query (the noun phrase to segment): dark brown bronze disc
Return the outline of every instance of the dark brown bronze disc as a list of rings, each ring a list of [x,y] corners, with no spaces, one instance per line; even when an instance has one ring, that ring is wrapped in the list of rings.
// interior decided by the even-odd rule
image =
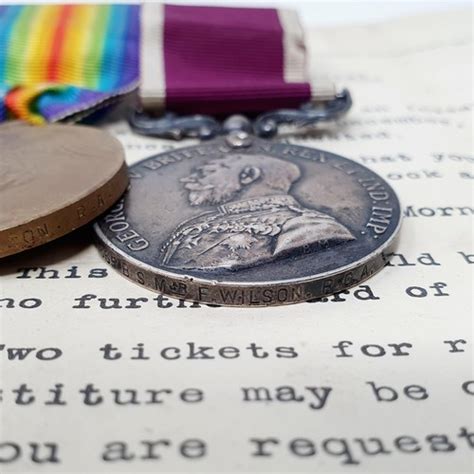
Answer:
[[[88,127],[73,125],[51,125],[36,127],[21,123],[11,123],[0,126],[0,258],[41,245],[66,234],[89,222],[108,209],[124,192],[128,183],[127,168],[124,161],[124,152],[120,143],[108,133]]]

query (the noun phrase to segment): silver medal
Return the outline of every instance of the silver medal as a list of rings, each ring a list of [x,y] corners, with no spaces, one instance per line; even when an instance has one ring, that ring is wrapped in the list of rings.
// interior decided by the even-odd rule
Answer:
[[[220,305],[241,306],[263,306],[289,304],[319,298],[344,290],[365,280],[383,267],[392,251],[401,220],[400,204],[392,188],[374,172],[355,162],[327,151],[264,140],[243,132],[235,132],[201,144],[164,153],[146,159],[130,167],[130,188],[121,201],[94,226],[103,258],[127,278],[151,290],[179,298]]]

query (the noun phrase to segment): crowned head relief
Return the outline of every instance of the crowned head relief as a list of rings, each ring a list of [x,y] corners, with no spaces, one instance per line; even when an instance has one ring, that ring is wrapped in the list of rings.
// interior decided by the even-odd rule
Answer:
[[[292,162],[267,155],[246,154],[237,154],[210,160],[195,169],[191,174],[179,180],[187,193],[189,205],[194,206],[215,206],[215,210],[202,213],[180,224],[162,246],[160,251],[162,263],[170,267],[189,269],[222,270],[235,270],[265,263],[280,258],[313,252],[354,238],[351,232],[330,215],[302,206],[291,194],[291,187],[302,175],[300,168]]]

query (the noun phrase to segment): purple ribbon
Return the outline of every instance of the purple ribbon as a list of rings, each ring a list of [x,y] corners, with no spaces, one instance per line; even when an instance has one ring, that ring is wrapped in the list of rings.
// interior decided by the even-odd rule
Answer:
[[[140,95],[145,108],[170,110],[185,114],[194,113],[220,114],[260,112],[281,107],[295,107],[311,99],[311,87],[306,78],[305,51],[302,30],[294,12],[273,9],[184,6],[145,4],[142,8],[142,84]]]

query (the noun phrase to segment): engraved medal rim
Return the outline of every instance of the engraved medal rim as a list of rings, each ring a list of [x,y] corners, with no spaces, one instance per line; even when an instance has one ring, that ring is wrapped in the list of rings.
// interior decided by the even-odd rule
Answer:
[[[126,190],[129,184],[126,164],[124,162],[109,180],[93,192],[70,204],[65,207],[57,209],[50,213],[39,217],[33,220],[18,225],[12,228],[6,228],[0,231],[0,238],[6,242],[11,241],[19,242],[24,231],[32,227],[52,224],[53,230],[48,236],[38,241],[31,244],[19,243],[3,246],[3,241],[0,247],[0,259],[12,256],[41,246],[53,241],[66,235],[81,227],[85,226],[99,217],[104,212],[101,208],[91,212],[79,223],[63,224],[70,220],[71,215],[77,208],[88,202],[96,201],[99,195],[105,202],[104,207],[111,208]],[[104,190],[110,191],[110,197],[103,197]]]
[[[80,125],[81,133],[99,135],[101,140],[105,138],[114,148],[115,163],[94,187],[83,191],[73,198],[69,198],[62,203],[51,207],[38,215],[19,220],[12,225],[6,225],[0,228],[0,260],[47,244],[72,232],[77,229],[91,223],[116,203],[127,189],[129,184],[128,169],[125,159],[125,151],[120,141],[114,135],[90,126]],[[23,238],[24,233],[32,228],[44,226],[45,225],[51,228],[47,234],[36,236],[34,241],[26,242]],[[1,125],[3,131],[10,129],[29,132],[30,124],[12,122]],[[47,134],[52,128],[56,131],[70,130],[72,126],[64,124],[49,124],[45,126]],[[76,212],[79,207],[86,207],[86,212],[83,217],[78,217]],[[95,206],[99,196],[103,200],[103,206]],[[33,127],[36,133],[37,128]]]

